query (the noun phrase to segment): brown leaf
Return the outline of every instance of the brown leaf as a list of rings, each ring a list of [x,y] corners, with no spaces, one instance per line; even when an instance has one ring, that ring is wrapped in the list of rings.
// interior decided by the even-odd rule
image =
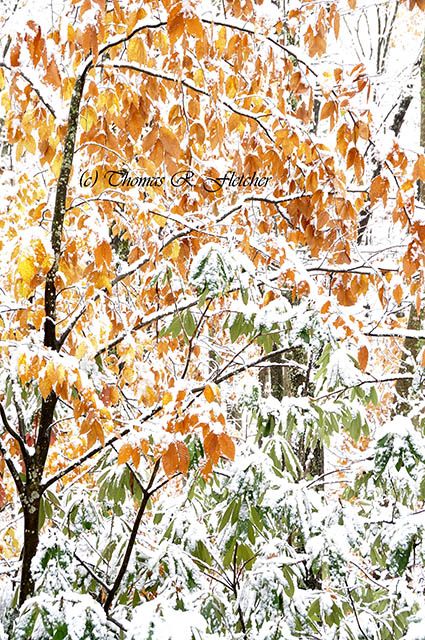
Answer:
[[[20,47],[18,43],[16,43],[11,49],[10,56],[10,60],[11,66],[18,66],[19,64],[20,51]]]
[[[366,346],[362,346],[359,348],[358,355],[358,360],[361,371],[364,372],[367,366],[369,355],[369,354],[368,350]]]

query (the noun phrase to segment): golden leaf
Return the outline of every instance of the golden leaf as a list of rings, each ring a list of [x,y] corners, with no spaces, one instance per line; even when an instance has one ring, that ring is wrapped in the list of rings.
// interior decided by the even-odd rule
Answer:
[[[125,464],[132,456],[132,451],[133,447],[129,444],[124,444],[120,449],[119,453],[118,454],[118,459],[117,461],[118,465]]]
[[[18,265],[18,271],[24,282],[29,286],[33,278],[37,272],[36,266],[34,264],[33,260],[26,256]]]
[[[171,402],[173,398],[171,393],[167,391],[164,395],[163,398],[163,406],[165,406]]]
[[[204,396],[209,403],[213,402],[215,399],[215,394],[211,386],[212,385],[206,385],[203,391]]]
[[[171,132],[168,128],[164,127],[160,127],[159,133],[159,137],[164,149],[167,153],[173,157],[178,158],[180,157],[180,144],[173,132]]]

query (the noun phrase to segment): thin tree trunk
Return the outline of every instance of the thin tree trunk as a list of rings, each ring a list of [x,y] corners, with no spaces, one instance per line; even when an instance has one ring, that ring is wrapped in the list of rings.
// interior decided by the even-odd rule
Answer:
[[[34,582],[31,571],[32,561],[37,551],[39,540],[39,532],[38,528],[41,498],[43,492],[42,479],[50,445],[51,430],[57,398],[53,390],[48,397],[42,401],[38,435],[33,456],[28,456],[26,462],[26,474],[24,491],[19,492],[24,514],[24,530],[23,555],[19,596],[19,604],[22,605],[26,599],[34,594]],[[73,160],[79,115],[79,108],[88,67],[76,81],[70,103],[68,125],[64,143],[64,153],[56,190],[56,196],[51,231],[51,241],[54,253],[54,262],[46,277],[44,304],[46,318],[44,329],[44,345],[55,351],[59,351],[60,345],[56,336],[56,290],[55,279],[59,266],[62,241],[62,232],[66,208],[66,201]]]
[[[399,373],[402,374],[408,373],[413,374],[414,370],[414,364],[421,348],[417,339],[413,337],[409,337],[404,340],[404,349],[399,368]],[[399,379],[396,385],[396,397],[393,410],[391,415],[406,415],[410,409],[410,405],[407,400],[413,379]],[[420,143],[423,148],[425,145],[425,37],[424,40],[420,66],[421,86],[420,98]],[[425,310],[423,307],[418,316],[415,304],[412,303],[409,314],[407,329],[412,330],[420,330],[425,316]],[[419,197],[422,203],[425,204],[425,184],[419,180]],[[411,360],[410,364],[407,360]]]

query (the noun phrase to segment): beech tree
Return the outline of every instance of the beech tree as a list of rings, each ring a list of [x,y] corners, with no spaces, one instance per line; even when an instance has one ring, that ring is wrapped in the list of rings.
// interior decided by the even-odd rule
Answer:
[[[3,23],[0,69],[3,148],[0,312],[1,346],[1,501],[7,527],[2,545],[9,578],[3,625],[10,638],[127,638],[134,640],[175,637],[175,624],[182,638],[419,638],[404,631],[419,628],[421,597],[414,579],[418,553],[422,559],[422,525],[410,522],[425,499],[422,460],[424,451],[420,388],[425,358],[420,347],[411,373],[387,372],[372,342],[386,339],[400,361],[398,337],[425,338],[420,332],[406,332],[404,308],[413,303],[419,316],[424,287],[425,223],[415,204],[416,180],[425,181],[425,155],[404,152],[396,137],[387,149],[375,149],[376,130],[370,110],[370,82],[363,64],[347,68],[321,61],[329,46],[338,49],[341,7],[333,2],[276,7],[274,3],[247,0],[204,2],[74,0],[62,3],[55,18],[43,7],[12,6]],[[383,385],[402,379],[415,379],[409,389],[412,414],[386,426],[369,457],[346,472],[348,457],[329,470],[313,464],[313,452],[326,447],[365,452],[373,429],[386,420]],[[386,246],[370,254],[358,243],[366,202],[408,239],[398,251]],[[285,396],[273,392],[273,374],[261,386],[258,370],[291,372]],[[328,490],[327,474],[338,474],[339,493]],[[421,16],[424,0],[409,0],[409,8]],[[378,170],[366,152],[372,147],[379,156]],[[409,490],[402,466],[415,486]]]

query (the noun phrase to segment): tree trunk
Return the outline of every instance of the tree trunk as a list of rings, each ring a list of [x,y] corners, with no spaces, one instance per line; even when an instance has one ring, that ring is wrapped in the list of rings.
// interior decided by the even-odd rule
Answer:
[[[39,528],[38,528],[41,498],[39,490],[35,486],[27,485],[26,495],[24,498],[24,539],[19,602],[19,607],[23,604],[27,598],[32,596],[34,592],[34,582],[31,571],[31,564],[37,550],[39,541]]]
[[[409,337],[404,340],[404,352],[400,362],[399,371],[400,374],[413,374],[414,370],[414,363],[407,363],[410,355],[415,362],[421,348],[421,345],[417,339],[413,337]],[[406,415],[410,409],[410,405],[407,401],[412,382],[412,379],[399,379],[396,385],[396,397],[392,415]],[[425,37],[420,65],[421,86],[420,99],[420,143],[423,148],[425,145]],[[425,310],[423,307],[418,316],[415,305],[412,302],[407,325],[407,329],[412,330],[420,330],[425,316]],[[425,183],[419,180],[419,197],[422,203],[425,204]]]
[[[425,148],[425,36],[424,38],[422,56],[420,68],[421,85],[420,102],[420,145]],[[425,183],[420,180],[419,193],[419,197],[422,203],[425,204]]]

